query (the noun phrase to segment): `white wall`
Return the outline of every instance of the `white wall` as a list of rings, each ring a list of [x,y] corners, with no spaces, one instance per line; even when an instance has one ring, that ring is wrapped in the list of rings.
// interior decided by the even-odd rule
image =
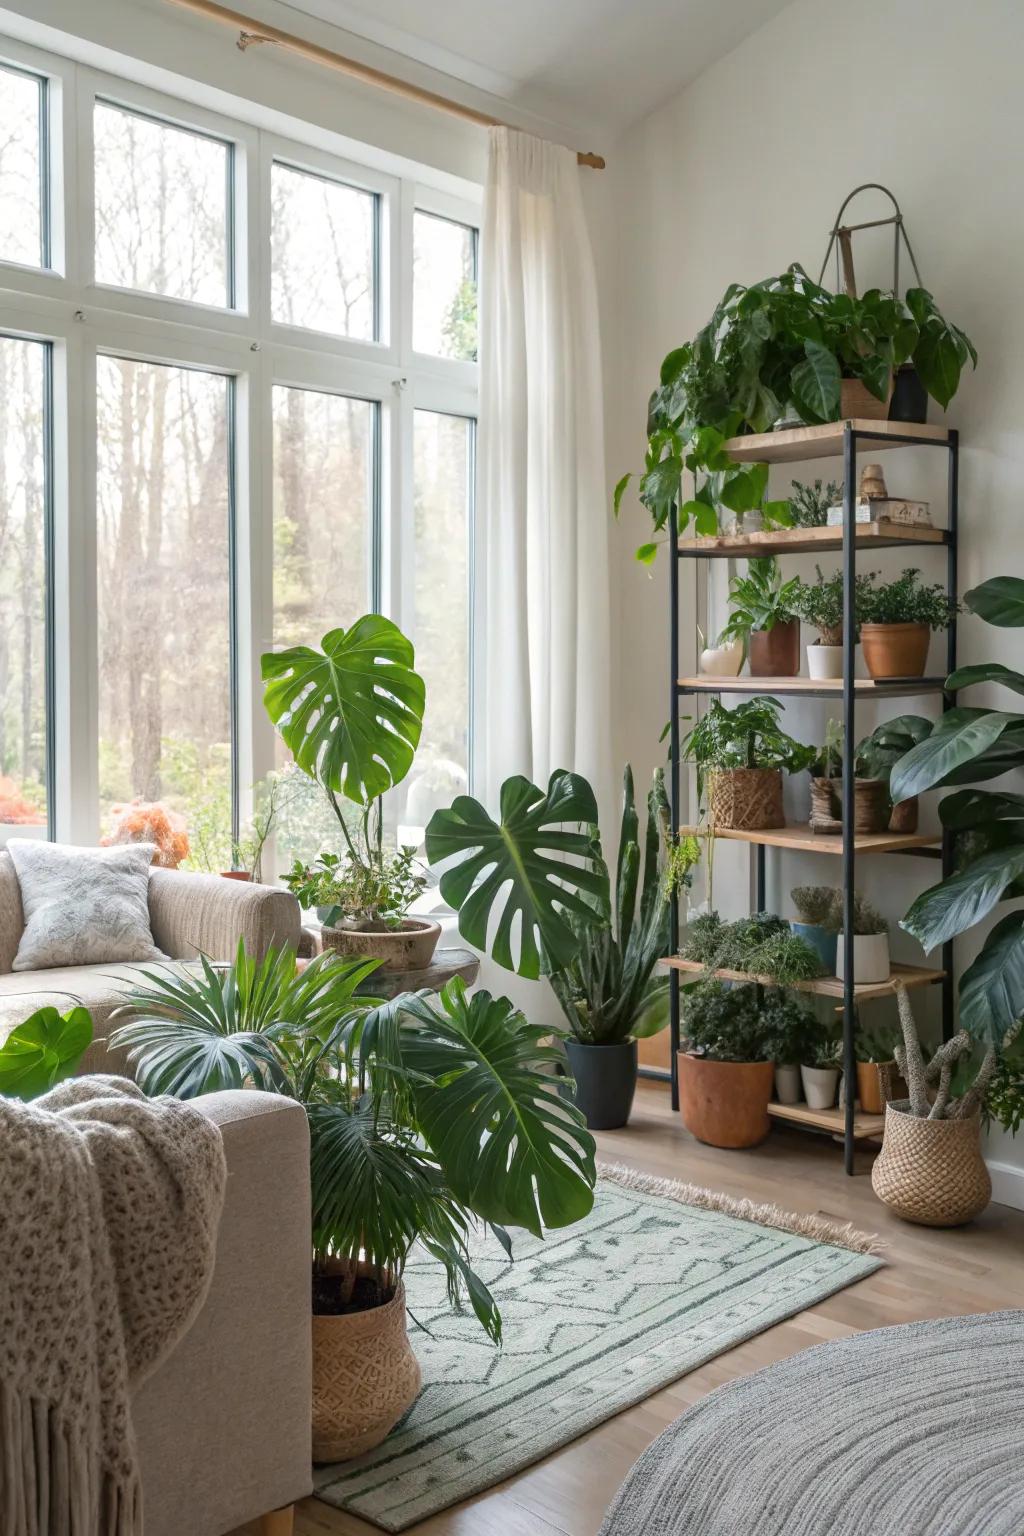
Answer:
[[[1024,130],[1018,66],[1024,42],[1024,7],[1014,0],[862,0],[797,0],[627,136],[608,155],[618,237],[613,302],[607,313],[608,484],[642,461],[645,404],[663,354],[700,328],[729,281],[755,281],[799,261],[816,277],[841,198],[860,182],[882,181],[902,204],[925,287],[974,340],[982,357],[977,375],[966,378],[948,416],[961,433],[961,591],[1000,571],[1024,575],[1021,505],[1024,446],[1024,307],[1020,300],[1024,220],[1018,152]],[[617,536],[617,746],[620,757],[648,767],[659,759],[658,736],[667,718],[667,559],[650,576],[631,561],[631,548],[647,536],[645,515],[634,499]],[[879,897],[893,920],[901,916],[915,891],[935,879],[934,864],[884,858],[858,873],[858,884]],[[943,493],[943,454],[882,454],[890,490],[937,500]],[[960,659],[1020,662],[1020,632],[996,632],[969,616],[961,624]],[[786,860],[769,855],[769,901],[786,912],[788,891],[798,880],[839,878],[821,859]],[[716,904],[727,911],[746,908],[746,867],[726,848],[716,863]],[[891,248],[887,234],[856,237],[859,285],[890,281]],[[1000,1178],[1001,1198],[1024,1179],[1024,1138],[1004,1140],[997,1157],[1018,1170]],[[827,706],[809,701],[790,712],[793,733],[812,740],[823,726]],[[781,467],[771,482],[784,495],[793,476],[841,478],[841,462]],[[888,571],[919,562],[935,580],[943,575],[942,556],[897,551],[872,563]],[[687,671],[692,665],[693,564],[683,563]],[[897,958],[920,958],[918,946],[902,934],[893,942]],[[869,219],[887,211],[867,193],[856,217]],[[937,703],[910,700],[898,707],[931,714]],[[966,942],[957,948],[961,964],[973,953]],[[813,575],[813,561],[792,567]]]

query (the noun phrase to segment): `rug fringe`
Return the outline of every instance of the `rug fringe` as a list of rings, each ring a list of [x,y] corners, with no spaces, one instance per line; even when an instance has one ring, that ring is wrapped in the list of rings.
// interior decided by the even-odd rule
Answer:
[[[599,1178],[626,1188],[672,1200],[703,1209],[717,1211],[735,1218],[768,1227],[787,1231],[814,1241],[869,1255],[881,1255],[886,1245],[876,1236],[822,1216],[789,1212],[774,1204],[759,1204],[745,1198],[740,1199],[696,1185],[646,1174],[625,1165],[598,1163]]]

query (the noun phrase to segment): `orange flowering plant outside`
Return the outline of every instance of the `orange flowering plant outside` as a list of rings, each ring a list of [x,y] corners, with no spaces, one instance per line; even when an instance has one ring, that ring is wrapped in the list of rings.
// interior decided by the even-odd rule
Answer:
[[[161,802],[148,802],[140,798],[136,798],[126,804],[112,806],[113,823],[110,832],[101,839],[101,846],[112,846],[125,843],[152,842],[157,846],[152,863],[165,868],[176,868],[189,856],[190,846],[184,818]]]

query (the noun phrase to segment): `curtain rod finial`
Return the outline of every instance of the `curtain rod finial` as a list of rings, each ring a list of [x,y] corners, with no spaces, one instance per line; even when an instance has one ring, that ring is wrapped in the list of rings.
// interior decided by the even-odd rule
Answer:
[[[584,152],[580,151],[577,155],[578,164],[587,166],[596,169],[604,169],[606,165],[605,159],[601,156],[593,152]]]

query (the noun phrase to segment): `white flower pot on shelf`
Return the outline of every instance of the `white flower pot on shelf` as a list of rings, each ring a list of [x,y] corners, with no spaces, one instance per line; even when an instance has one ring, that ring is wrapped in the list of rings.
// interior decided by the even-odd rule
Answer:
[[[784,1105],[793,1105],[799,1103],[802,1098],[801,1070],[798,1065],[786,1064],[775,1064],[775,1088],[777,1101]]]
[[[824,1110],[832,1108],[835,1104],[840,1075],[839,1067],[818,1068],[802,1065],[800,1070],[803,1088],[808,1107],[812,1109]]]
[[[809,678],[818,680],[840,679],[843,674],[843,645],[827,645],[816,642],[806,647]]]
[[[891,971],[888,933],[875,934],[854,935],[853,941],[854,953],[854,985],[883,983],[889,979]],[[836,975],[839,980],[845,979],[845,953],[844,936],[840,932],[837,948],[837,964]]]
[[[727,644],[716,647],[705,647],[700,654],[699,669],[701,674],[711,676],[734,677],[738,675],[743,663],[743,643],[740,638]]]

